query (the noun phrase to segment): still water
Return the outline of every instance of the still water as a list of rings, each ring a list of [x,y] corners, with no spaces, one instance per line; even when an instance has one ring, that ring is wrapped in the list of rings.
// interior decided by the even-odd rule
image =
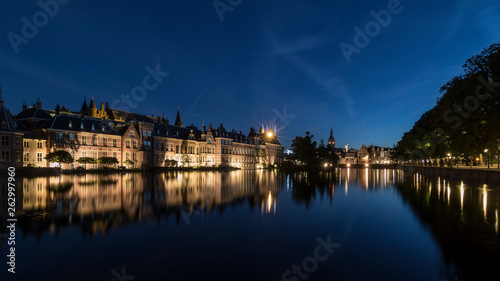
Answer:
[[[159,174],[65,175],[58,177],[18,178],[16,246],[16,275],[7,273],[6,258],[9,247],[5,238],[1,246],[2,270],[0,280],[287,280],[499,280],[500,248],[499,217],[500,189],[487,185],[407,173],[398,170],[338,169],[333,172],[316,174],[301,173],[287,174],[271,171],[195,172],[174,172]],[[5,234],[7,207],[2,199],[1,222]]]

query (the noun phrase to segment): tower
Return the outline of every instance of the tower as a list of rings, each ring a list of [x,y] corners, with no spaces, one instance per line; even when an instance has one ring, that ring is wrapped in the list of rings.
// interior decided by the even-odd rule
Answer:
[[[333,130],[331,127],[330,136],[328,140],[328,146],[332,149],[336,148],[335,147],[335,138],[333,136]]]
[[[86,101],[86,96],[84,96],[84,100],[80,110],[80,113],[85,114],[87,114],[88,108]]]
[[[97,110],[94,100],[93,96],[92,98],[88,109],[88,114],[93,117],[97,117]]]
[[[183,127],[183,125],[180,114],[180,109],[178,106],[178,110],[176,118],[175,123],[174,125],[179,127]]]

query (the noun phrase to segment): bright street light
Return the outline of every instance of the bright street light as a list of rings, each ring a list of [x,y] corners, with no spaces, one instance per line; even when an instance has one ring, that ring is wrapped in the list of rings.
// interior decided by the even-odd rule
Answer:
[[[268,132],[267,135],[270,139],[273,135],[273,133],[272,132]]]

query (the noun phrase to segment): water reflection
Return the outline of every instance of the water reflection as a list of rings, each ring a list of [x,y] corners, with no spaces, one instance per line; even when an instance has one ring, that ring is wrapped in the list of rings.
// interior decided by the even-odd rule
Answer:
[[[18,217],[23,217],[21,226],[26,233],[33,233],[38,236],[44,231],[57,232],[72,225],[81,225],[84,233],[93,236],[98,233],[105,233],[117,226],[131,222],[156,218],[157,220],[166,219],[173,214],[180,225],[184,216],[195,213],[216,211],[223,213],[226,206],[248,201],[251,208],[259,206],[263,213],[276,213],[276,199],[283,186],[284,176],[273,172],[257,171],[236,171],[227,173],[209,172],[174,172],[159,174],[124,174],[102,175],[63,175],[55,177],[33,178],[24,178],[22,184],[22,192],[18,199],[23,198],[18,204]]]
[[[467,183],[460,181],[447,180],[440,177],[434,178],[416,173],[408,176],[397,182],[396,185],[404,200],[408,202],[423,224],[428,226],[437,241],[442,248],[442,252],[446,261],[456,263],[459,269],[467,280],[497,280],[498,275],[496,269],[500,260],[500,237],[498,231],[498,208],[500,200],[500,190],[489,188],[487,184]],[[431,186],[437,186],[437,191],[433,190]],[[497,277],[491,279],[492,275]]]
[[[245,241],[264,241],[274,234],[281,238],[265,244],[254,243],[255,247],[266,246],[271,249],[287,237],[294,243],[310,238],[301,232],[309,230],[315,235],[324,229],[334,233],[335,229],[343,228],[347,211],[352,212],[354,224],[347,237],[353,237],[354,244],[367,240],[376,244],[381,238],[372,234],[378,232],[373,230],[383,224],[397,212],[405,212],[397,205],[402,201],[413,210],[403,219],[419,222],[417,228],[421,225],[431,233],[443,257],[445,271],[456,266],[460,280],[497,280],[487,278],[495,275],[500,254],[499,215],[500,191],[491,186],[403,172],[398,170],[378,169],[338,169],[331,172],[286,174],[273,171],[195,172],[173,172],[158,174],[64,175],[57,177],[31,178],[20,179],[22,187],[17,196],[19,226],[23,236],[35,236],[41,245],[42,234],[49,232],[59,235],[67,230],[80,231],[94,244],[105,239],[93,239],[102,235],[106,235],[122,226],[133,225],[137,228],[144,227],[137,222],[156,221],[162,226],[169,225],[178,230],[191,230],[187,227],[194,215],[201,220],[207,214],[237,211],[237,206],[246,205],[260,218],[271,218],[276,227],[253,225],[252,233],[247,229],[237,235],[249,235]],[[248,211],[240,211],[236,220],[218,221],[217,227],[222,226],[219,236],[252,223]],[[371,246],[377,249],[377,255],[365,258],[365,263],[377,264],[380,253],[392,245]],[[393,229],[398,229],[398,225],[385,224],[385,228],[377,233],[381,236],[400,235]],[[183,238],[170,235],[169,241],[190,248],[183,243]],[[207,233],[198,224],[196,229],[200,238]],[[322,202],[336,211],[329,212],[330,208],[310,208],[314,205],[322,206]],[[336,262],[355,254],[344,252]],[[332,267],[332,272],[342,273],[342,266]],[[200,247],[211,247],[204,244],[202,239],[195,239]],[[416,244],[425,240],[418,236],[414,236]],[[342,247],[349,249],[350,245],[347,241]],[[172,224],[165,223],[172,219],[176,221]],[[294,231],[297,227],[303,228],[300,232]],[[421,244],[422,248],[435,246]],[[420,253],[403,253],[414,256]],[[308,217],[307,222],[299,217]],[[164,241],[156,238],[157,244]],[[348,268],[353,264],[342,264]],[[225,250],[226,244],[219,244]],[[268,248],[260,248],[261,253]]]

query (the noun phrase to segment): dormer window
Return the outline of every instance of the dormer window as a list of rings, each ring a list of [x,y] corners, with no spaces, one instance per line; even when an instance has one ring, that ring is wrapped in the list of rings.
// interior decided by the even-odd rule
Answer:
[[[80,125],[80,128],[83,129],[84,129],[84,127],[83,120]]]
[[[103,133],[105,131],[105,127],[103,123],[102,128]]]
[[[72,129],[72,121],[69,121],[68,125],[70,129],[71,127]]]
[[[96,124],[92,123],[92,130],[95,130],[95,125]]]

